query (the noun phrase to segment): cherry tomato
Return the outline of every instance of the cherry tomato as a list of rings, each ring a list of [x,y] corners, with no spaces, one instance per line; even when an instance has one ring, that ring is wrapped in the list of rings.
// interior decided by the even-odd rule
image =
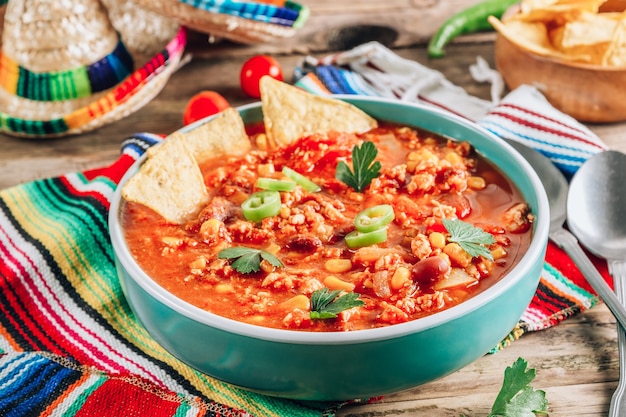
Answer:
[[[183,116],[183,122],[185,126],[193,122],[220,112],[231,106],[228,101],[221,95],[215,91],[205,90],[194,95],[188,102],[185,108]]]
[[[259,81],[263,75],[268,75],[282,82],[283,78],[282,69],[277,60],[270,56],[264,55],[258,55],[248,59],[243,65],[240,74],[240,84],[244,93],[251,97],[256,98],[260,98]]]

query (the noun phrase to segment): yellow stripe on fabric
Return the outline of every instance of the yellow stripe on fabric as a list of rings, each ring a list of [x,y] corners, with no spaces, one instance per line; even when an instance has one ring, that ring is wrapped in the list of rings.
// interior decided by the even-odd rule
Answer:
[[[19,78],[19,68],[17,64],[3,53],[0,52],[0,85],[3,89],[12,94],[16,94]]]
[[[256,417],[282,417],[280,410],[274,412],[270,402],[275,400],[240,389],[198,372],[172,356],[153,339],[142,325],[130,315],[122,295],[114,292],[101,274],[108,272],[89,264],[87,251],[77,248],[76,240],[61,226],[64,214],[58,210],[54,211],[48,200],[54,196],[45,197],[42,193],[28,193],[25,186],[5,190],[2,196],[16,220],[30,236],[40,241],[48,250],[64,274],[82,298],[86,302],[99,311],[103,318],[125,338],[149,356],[168,365],[182,376],[207,397],[232,408],[250,410]],[[53,187],[50,183],[46,183],[46,187]],[[98,248],[89,248],[86,250],[95,250]],[[112,267],[110,273],[116,273]]]
[[[89,263],[83,249],[79,248],[75,240],[59,225],[47,220],[55,217],[59,220],[60,212],[46,211],[43,204],[34,205],[28,193],[22,192],[22,188],[11,189],[12,204],[6,201],[16,219],[22,226],[27,233],[38,240],[46,247],[61,269],[64,275],[83,300],[97,310],[106,321],[123,335],[131,342],[145,351],[160,352],[164,356],[169,357],[157,342],[150,337],[144,327],[135,320],[131,320],[127,305],[120,292],[115,293],[102,275],[98,274],[99,268]]]
[[[169,365],[208,397],[235,408],[241,408],[249,404],[231,386],[199,373],[172,356],[153,339],[139,322],[123,312],[124,307],[120,305],[121,298],[101,290],[106,286],[101,276],[93,273],[94,269],[87,264],[82,252],[74,249],[75,241],[70,239],[60,226],[49,221],[51,215],[56,215],[58,220],[59,212],[47,212],[42,204],[35,205],[23,187],[16,187],[6,191],[5,202],[15,218],[29,235],[40,241],[49,251],[65,275],[82,298],[91,305],[124,337],[152,357]],[[98,306],[108,306],[104,310]]]
[[[127,317],[120,315],[119,311],[123,309],[116,296],[97,273],[95,268],[89,264],[83,251],[86,248],[79,248],[77,243],[59,223],[63,217],[63,213],[49,210],[43,203],[44,198],[37,198],[37,204],[33,204],[33,200],[23,187],[17,187],[10,190],[11,202],[7,199],[7,204],[18,222],[28,234],[41,242],[49,251],[64,275],[87,302],[93,306],[104,304],[105,300],[115,300],[114,310],[118,312],[117,316],[119,320]],[[56,219],[55,223],[49,220]],[[92,289],[86,292],[85,289]]]

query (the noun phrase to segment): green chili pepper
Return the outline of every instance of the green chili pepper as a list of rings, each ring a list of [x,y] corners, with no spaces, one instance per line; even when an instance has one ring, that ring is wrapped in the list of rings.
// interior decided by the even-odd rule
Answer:
[[[260,179],[259,177],[256,184],[258,188],[268,190],[289,192],[294,190],[296,186],[296,182],[292,181],[287,181],[270,178],[261,177]]]
[[[387,239],[387,229],[388,228],[384,227],[373,231],[364,233],[357,231],[350,232],[345,238],[346,245],[350,248],[356,248],[366,246],[370,246],[379,243],[385,242]]]
[[[297,172],[292,169],[287,167],[283,167],[282,172],[283,174],[294,181],[306,190],[310,192],[317,192],[321,190],[321,187],[310,180],[305,176]]]
[[[268,190],[254,193],[246,200],[242,204],[243,215],[248,221],[259,222],[265,218],[277,215],[280,213],[281,205],[281,199],[279,191]]]
[[[354,225],[358,232],[364,233],[371,232],[383,228],[393,220],[395,216],[392,206],[387,204],[383,204],[367,208],[358,213],[354,221]]]
[[[500,18],[507,9],[521,0],[487,0],[467,8],[457,13],[446,20],[430,40],[428,47],[428,55],[432,58],[437,58],[445,56],[445,46],[455,38],[460,35],[483,31],[494,29],[488,21],[490,15]]]

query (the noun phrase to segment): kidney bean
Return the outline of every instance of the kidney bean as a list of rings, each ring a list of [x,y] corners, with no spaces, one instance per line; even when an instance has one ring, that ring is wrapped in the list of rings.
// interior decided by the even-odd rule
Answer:
[[[300,234],[294,236],[290,238],[286,244],[286,247],[290,250],[303,253],[307,253],[312,252],[322,245],[322,243],[320,239],[314,236],[308,235]]]
[[[450,266],[445,260],[437,256],[431,256],[423,259],[414,264],[411,270],[411,276],[414,282],[424,285],[429,285],[436,282],[445,276],[449,272]]]

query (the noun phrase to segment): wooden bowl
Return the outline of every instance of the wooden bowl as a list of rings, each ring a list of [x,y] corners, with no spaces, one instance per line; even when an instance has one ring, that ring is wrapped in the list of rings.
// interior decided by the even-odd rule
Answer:
[[[612,68],[580,63],[572,63],[533,54],[510,41],[502,35],[498,33],[495,43],[494,56],[496,68],[501,74],[508,87],[512,90],[523,84],[535,86],[554,107],[582,122],[598,123],[622,121],[626,120],[626,67],[616,67]]]

